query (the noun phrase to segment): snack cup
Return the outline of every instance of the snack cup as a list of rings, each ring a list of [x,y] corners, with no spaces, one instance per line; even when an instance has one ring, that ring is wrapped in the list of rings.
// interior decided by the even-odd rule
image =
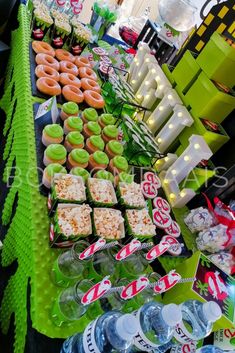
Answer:
[[[82,233],[76,234],[72,234],[68,236],[64,234],[63,233],[59,225],[58,212],[59,209],[74,208],[79,208],[83,206],[84,205],[66,204],[58,204],[56,212],[54,216],[53,222],[54,228],[54,233],[53,240],[51,237],[51,244],[52,246],[63,247],[71,246],[72,242],[74,242],[80,239],[81,238],[86,237],[92,234],[92,226],[91,217],[89,217],[89,218],[88,224],[89,230],[86,234]]]
[[[124,217],[127,231],[128,235],[133,237],[136,238],[140,239],[142,241],[146,240],[147,241],[151,238],[152,238],[157,234],[138,234],[133,231],[132,227],[129,222],[128,215],[128,210],[127,210]]]
[[[119,182],[119,184],[117,186],[117,194],[119,202],[119,203],[127,209],[142,209],[146,207],[146,203],[144,198],[141,192],[142,200],[142,205],[137,206],[133,206],[133,204],[128,204],[124,199],[122,195],[122,187],[127,187],[132,185],[124,182]]]
[[[88,198],[91,203],[95,206],[104,207],[112,207],[118,203],[116,195],[112,182],[108,180],[93,178],[88,178],[87,186],[88,186],[87,190],[88,194]],[[97,183],[97,188],[101,181],[104,183],[108,183],[106,184],[109,185],[112,196],[112,202],[106,203],[101,201],[95,200],[94,194],[92,193],[91,188],[91,183]]]
[[[93,218],[93,224],[94,234],[98,237],[100,237],[106,239],[108,241],[119,240],[125,238],[125,231],[124,222],[120,224],[119,229],[121,233],[121,234],[120,238],[116,239],[117,238],[109,238],[107,239],[105,235],[103,235],[97,234],[97,232],[95,220],[94,218],[96,210],[99,209],[99,210],[103,210],[107,211],[107,209],[105,208],[94,208],[93,211],[92,220]],[[114,210],[112,211],[116,211],[118,210]]]
[[[52,183],[52,205],[52,209],[54,205],[58,203],[67,203],[80,204],[85,202],[86,200],[86,194],[84,181],[82,177],[73,175],[71,174],[63,174],[57,173],[59,174],[55,174]],[[56,191],[56,182],[64,177],[66,178],[70,178],[77,182],[80,185],[76,185],[75,188],[77,188],[80,186],[82,190],[81,189],[82,193],[81,198],[74,200],[75,199],[64,198],[60,198]],[[63,190],[65,193],[65,188]]]

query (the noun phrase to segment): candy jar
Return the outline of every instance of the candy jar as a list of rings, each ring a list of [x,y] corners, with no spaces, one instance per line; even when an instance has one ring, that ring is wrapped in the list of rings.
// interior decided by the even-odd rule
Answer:
[[[84,316],[88,309],[90,305],[82,305],[81,299],[86,292],[93,286],[92,282],[88,280],[82,280],[73,287],[68,288],[62,291],[59,295],[55,300],[52,309],[51,317],[54,324],[59,327],[63,325],[63,324],[67,324],[73,321],[75,321]]]
[[[54,263],[52,270],[52,279],[54,283],[58,286],[63,287],[68,287],[72,285],[77,281],[82,278],[83,272],[90,262],[89,258],[85,260],[79,260],[79,254],[83,252],[87,248],[91,245],[85,241],[79,241],[75,243],[71,249],[61,254]]]

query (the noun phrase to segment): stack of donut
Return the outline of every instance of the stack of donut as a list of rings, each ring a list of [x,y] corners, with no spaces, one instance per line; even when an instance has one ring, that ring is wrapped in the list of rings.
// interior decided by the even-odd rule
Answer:
[[[62,94],[67,101],[72,101],[78,104],[84,102],[91,107],[97,109],[102,109],[105,105],[104,100],[100,93],[101,89],[97,81],[97,75],[92,69],[89,60],[84,57],[76,57],[64,49],[60,49],[54,50],[48,43],[39,41],[33,41],[32,45],[33,49],[36,53],[36,60],[37,66],[35,70],[35,73],[38,78],[36,84],[38,90],[44,94],[51,96],[56,96]]]

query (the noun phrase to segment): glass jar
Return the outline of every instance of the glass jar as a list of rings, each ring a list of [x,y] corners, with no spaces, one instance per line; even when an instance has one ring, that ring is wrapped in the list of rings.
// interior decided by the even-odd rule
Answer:
[[[159,13],[161,22],[170,25],[174,29],[181,32],[189,30],[194,26],[196,21],[195,16],[197,9],[194,2],[187,0],[160,0],[158,6]]]
[[[83,278],[83,272],[85,268],[89,266],[90,259],[80,260],[78,255],[83,252],[87,248],[91,245],[85,241],[77,241],[70,250],[65,252],[60,255],[54,263],[52,270],[52,279],[54,283],[58,286],[63,287],[69,287],[76,283],[78,280]]]
[[[79,319],[80,318],[85,315],[90,305],[84,305],[80,302],[83,296],[94,284],[91,280],[80,280],[75,286],[67,288],[68,289],[63,290],[55,300],[52,310],[51,317],[54,324],[59,327],[65,324],[68,324]]]

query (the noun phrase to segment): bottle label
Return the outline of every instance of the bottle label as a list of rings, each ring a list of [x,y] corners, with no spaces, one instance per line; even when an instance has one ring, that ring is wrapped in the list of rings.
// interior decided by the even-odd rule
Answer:
[[[192,343],[190,342],[195,341],[195,337],[191,334],[188,331],[185,327],[182,321],[181,323],[177,324],[176,329],[175,327],[175,332],[174,336],[177,341],[184,344],[185,343]]]
[[[96,344],[95,339],[95,329],[98,318],[97,319],[89,324],[85,330],[83,334],[83,348],[85,353],[101,353],[99,349]]]
[[[138,334],[135,336],[134,341],[134,345],[139,349],[142,351],[146,352],[150,352],[155,349],[159,347],[159,345],[157,345],[152,342],[146,337],[141,328],[140,327]],[[133,313],[137,318],[140,323],[140,310],[137,311],[133,312]]]
[[[195,353],[196,351],[196,342],[189,342],[191,343],[181,345],[173,346],[170,352],[171,353]]]

